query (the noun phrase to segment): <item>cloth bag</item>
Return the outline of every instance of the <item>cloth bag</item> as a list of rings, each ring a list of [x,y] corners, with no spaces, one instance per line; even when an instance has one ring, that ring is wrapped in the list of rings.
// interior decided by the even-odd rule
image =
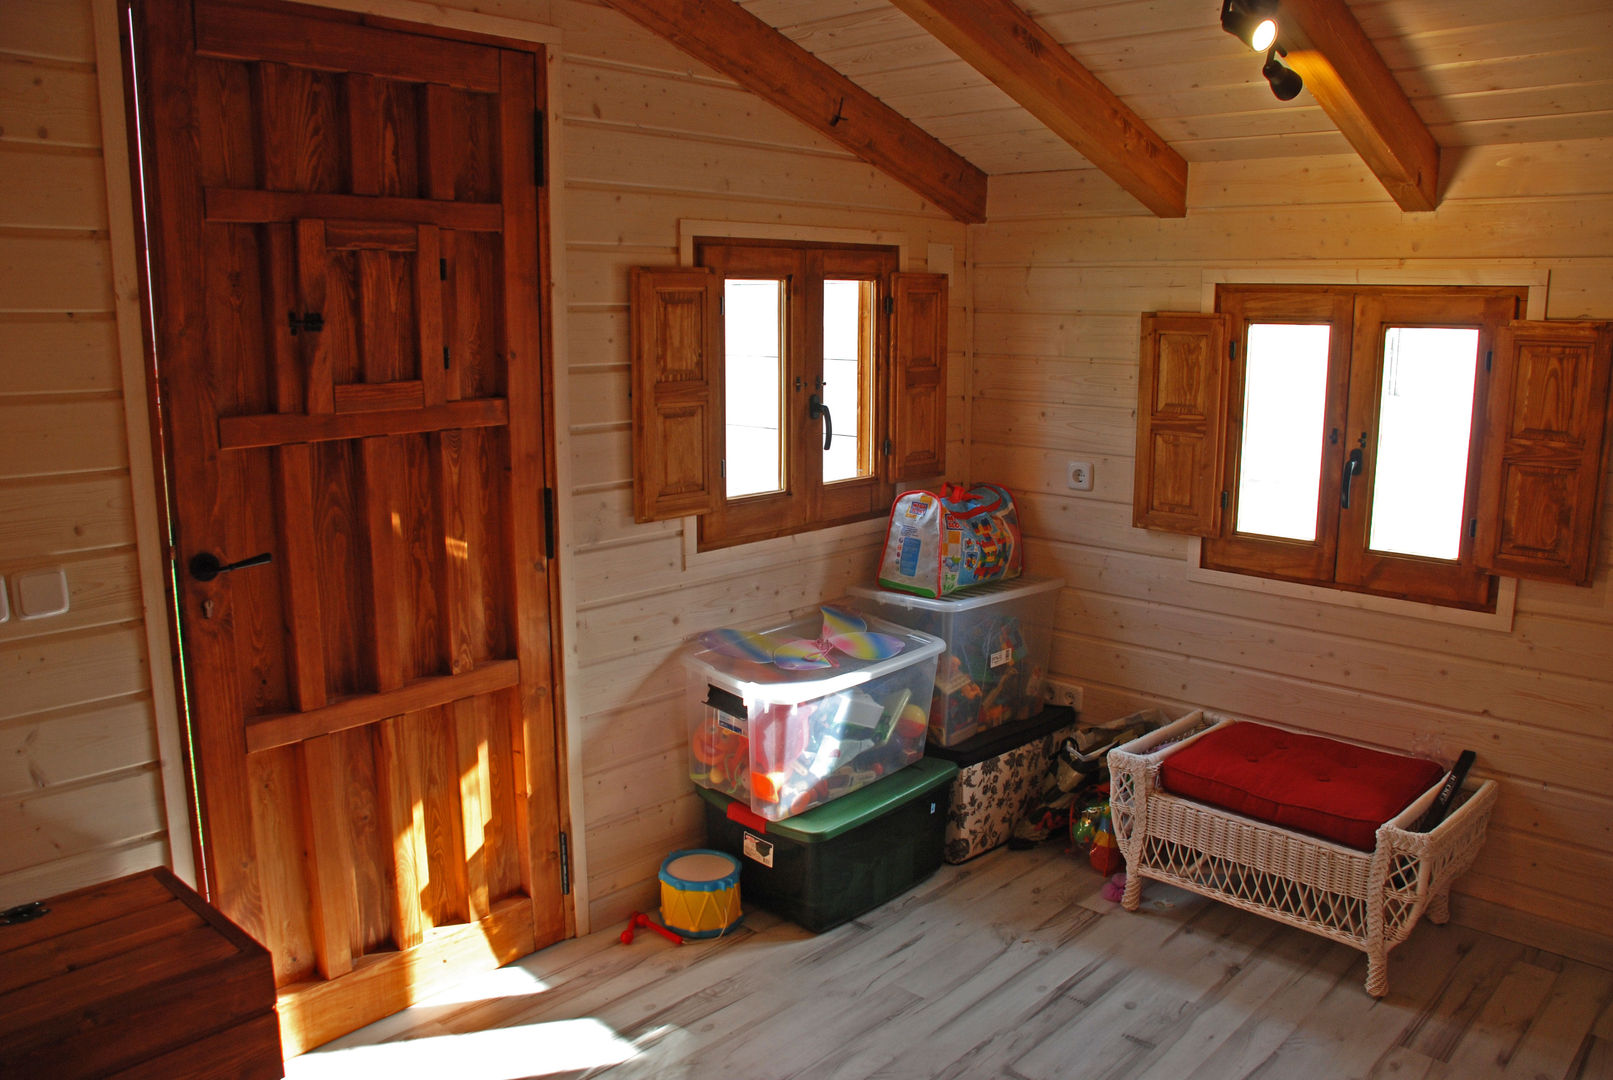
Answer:
[[[984,583],[1018,577],[1022,570],[1022,537],[1011,493],[1000,486],[987,483],[965,489],[960,485],[946,484],[940,493],[915,489],[900,494],[893,504],[878,578],[880,587],[936,599]]]

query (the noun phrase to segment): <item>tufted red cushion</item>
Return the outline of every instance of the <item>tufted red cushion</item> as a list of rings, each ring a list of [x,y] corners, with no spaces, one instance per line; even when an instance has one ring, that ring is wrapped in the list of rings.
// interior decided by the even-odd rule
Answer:
[[[1309,833],[1367,852],[1375,848],[1375,830],[1442,778],[1445,770],[1437,763],[1247,722],[1235,722],[1216,729],[1165,758],[1161,768],[1161,784],[1172,793],[1265,822]]]

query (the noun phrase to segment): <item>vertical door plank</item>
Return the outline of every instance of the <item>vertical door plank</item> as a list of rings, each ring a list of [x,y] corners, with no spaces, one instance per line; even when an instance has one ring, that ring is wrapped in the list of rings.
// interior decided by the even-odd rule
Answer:
[[[376,195],[381,193],[382,164],[380,160],[382,119],[380,80],[370,74],[348,73],[343,76],[346,91],[347,147],[350,158],[350,181],[353,194]]]
[[[438,926],[466,921],[468,911],[468,888],[460,795],[456,727],[450,707],[431,710],[423,732],[425,775],[425,825],[430,863],[429,908]]]
[[[325,228],[323,220],[303,219],[297,222],[297,265],[299,304],[296,314],[303,315],[313,313],[326,314],[328,257],[325,241]],[[309,413],[329,413],[334,411],[334,381],[330,351],[326,332],[305,332],[298,335],[306,377],[305,406]]]
[[[292,225],[275,223],[263,226],[265,299],[264,306],[265,328],[269,338],[272,361],[272,396],[274,410],[281,413],[304,412],[304,382],[297,338],[292,336],[286,315],[299,306],[297,244]]]
[[[446,401],[445,369],[448,358],[444,353],[442,277],[440,266],[439,230],[434,226],[421,224],[417,228],[417,246],[415,271],[416,289],[416,313],[421,376],[425,404],[429,407]]]
[[[457,700],[451,707],[455,725],[455,735],[458,752],[459,779],[469,911],[471,920],[484,919],[490,912],[488,877],[489,850],[487,833],[492,817],[489,745],[481,706],[485,698]]]
[[[382,805],[390,827],[395,885],[395,945],[404,950],[421,944],[430,921],[423,908],[424,883],[429,876],[420,763],[423,747],[419,737],[420,722],[417,716],[387,718],[379,723],[377,765]]]
[[[473,601],[468,579],[470,562],[478,553],[472,553],[467,525],[466,497],[474,493],[466,490],[462,476],[465,433],[457,430],[431,434],[428,441],[433,470],[433,501],[435,505],[437,538],[435,576],[441,651],[450,674],[462,674],[475,666],[465,606]]]
[[[320,736],[299,745],[304,799],[304,841],[308,856],[307,874],[314,902],[312,906],[313,933],[317,967],[323,978],[333,978],[352,970],[355,926],[352,921],[355,899],[348,840],[349,833],[345,803],[346,779],[336,736]]]
[[[311,447],[305,444],[282,447],[276,451],[277,494],[279,505],[279,544],[282,562],[282,593],[288,630],[292,686],[295,708],[306,711],[328,703],[323,619],[320,603],[317,539],[318,531],[314,516],[313,464]]]
[[[455,119],[455,92],[442,84],[428,84],[423,91],[422,122],[422,155],[426,171],[423,181],[425,198],[452,201],[456,196],[456,162],[462,150],[457,138],[458,126]],[[442,382],[442,400],[458,400],[462,395],[457,370],[467,356],[456,337],[455,240],[452,231],[440,234],[437,258],[445,272],[439,275],[437,302],[432,309],[438,312],[439,349],[429,352],[422,341],[422,375],[442,345],[449,347]],[[428,308],[423,299],[420,305],[423,314]],[[420,265],[429,265],[423,252]],[[433,391],[427,384],[428,404]]]
[[[398,571],[398,540],[395,523],[399,520],[392,498],[401,465],[398,445],[392,436],[362,439],[361,448],[363,488],[362,501],[368,556],[369,637],[365,644],[369,650],[372,683],[377,691],[397,689],[404,680],[397,581]]]
[[[515,759],[522,764],[515,778],[516,791],[514,829],[523,840],[522,883],[533,902],[535,937],[540,944],[555,940],[565,933],[564,905],[560,896],[558,744],[555,731],[549,610],[549,562],[545,559],[541,500],[535,497],[548,484],[543,435],[552,424],[545,392],[541,327],[536,319],[541,299],[539,268],[528,253],[538,250],[538,190],[536,185],[533,118],[538,98],[536,58],[507,51],[501,54],[501,95],[499,101],[500,188],[505,210],[503,251],[506,384],[512,417],[507,429],[510,466],[508,496],[511,560],[505,564],[514,579],[501,585],[514,593],[516,650],[524,675],[507,713]]]

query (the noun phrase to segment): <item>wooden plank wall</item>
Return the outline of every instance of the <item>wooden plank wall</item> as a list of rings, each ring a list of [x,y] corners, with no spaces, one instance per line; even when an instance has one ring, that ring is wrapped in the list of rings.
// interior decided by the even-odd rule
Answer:
[[[654,873],[665,854],[703,838],[702,806],[688,779],[681,644],[693,633],[713,626],[750,624],[839,595],[850,583],[872,580],[884,524],[848,538],[746,547],[685,565],[682,523],[632,523],[628,375],[627,269],[635,265],[676,265],[681,218],[905,233],[912,269],[925,270],[929,244],[952,245],[956,259],[953,282],[950,461],[962,467],[968,331],[964,228],[909,191],[607,7],[579,1],[554,4],[553,16],[562,33],[563,188],[557,195],[565,238],[564,335],[556,354],[568,392],[561,399],[572,479],[562,531],[577,619],[566,628],[579,677],[567,688],[571,740],[580,743],[588,905],[579,915],[598,928],[658,902]]]
[[[1604,524],[1600,571],[1589,589],[1521,582],[1511,632],[1472,628],[1188,581],[1184,539],[1130,527],[1139,314],[1146,310],[1200,310],[1205,269],[1232,268],[1288,275],[1428,271],[1430,282],[1507,266],[1525,276],[1549,272],[1549,318],[1613,317],[1613,140],[1584,140],[1446,151],[1458,163],[1437,213],[1401,214],[1354,156],[1194,163],[1185,221],[1148,218],[1100,174],[1089,172],[993,177],[988,222],[974,231],[975,339],[971,474],[996,478],[1024,495],[1028,561],[1037,571],[1064,575],[1052,668],[1084,686],[1087,716],[1098,720],[1146,702],[1200,706],[1445,757],[1474,747],[1480,773],[1502,780],[1500,804],[1480,864],[1458,884],[1457,917],[1561,949],[1586,950],[1613,964],[1613,806],[1606,780],[1613,771],[1613,519]],[[1071,457],[1095,462],[1092,493],[1068,492],[1063,469]]]
[[[0,341],[0,573],[9,585],[23,571],[60,568],[66,572],[71,610],[60,617],[0,623],[0,837],[0,908],[169,861],[158,737],[143,613],[119,353],[97,81],[95,32],[90,1],[10,0],[0,7]]]

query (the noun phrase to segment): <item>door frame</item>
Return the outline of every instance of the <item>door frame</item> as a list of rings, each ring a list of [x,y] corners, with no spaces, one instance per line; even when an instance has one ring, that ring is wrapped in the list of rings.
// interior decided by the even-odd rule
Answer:
[[[109,211],[108,222],[129,455],[147,651],[153,691],[170,864],[178,876],[205,892],[207,877],[202,861],[185,708],[181,645],[175,605],[167,460],[158,405],[144,234],[129,30],[130,0],[88,0],[93,15]],[[537,316],[542,375],[545,486],[555,492],[555,557],[545,605],[550,625],[553,712],[559,821],[568,838],[571,892],[562,898],[564,936],[575,936],[586,923],[587,900],[582,843],[574,824],[581,821],[580,748],[569,736],[571,707],[565,690],[575,677],[576,663],[566,645],[569,615],[574,613],[569,563],[571,525],[560,493],[569,490],[571,468],[562,434],[569,379],[556,361],[556,343],[563,340],[563,310],[554,301],[563,294],[563,241],[554,227],[557,139],[550,137],[544,147],[545,181],[538,193],[540,306]],[[306,6],[351,11],[377,26],[531,52],[544,64],[546,130],[558,131],[559,32],[555,27],[406,0],[299,0]]]

